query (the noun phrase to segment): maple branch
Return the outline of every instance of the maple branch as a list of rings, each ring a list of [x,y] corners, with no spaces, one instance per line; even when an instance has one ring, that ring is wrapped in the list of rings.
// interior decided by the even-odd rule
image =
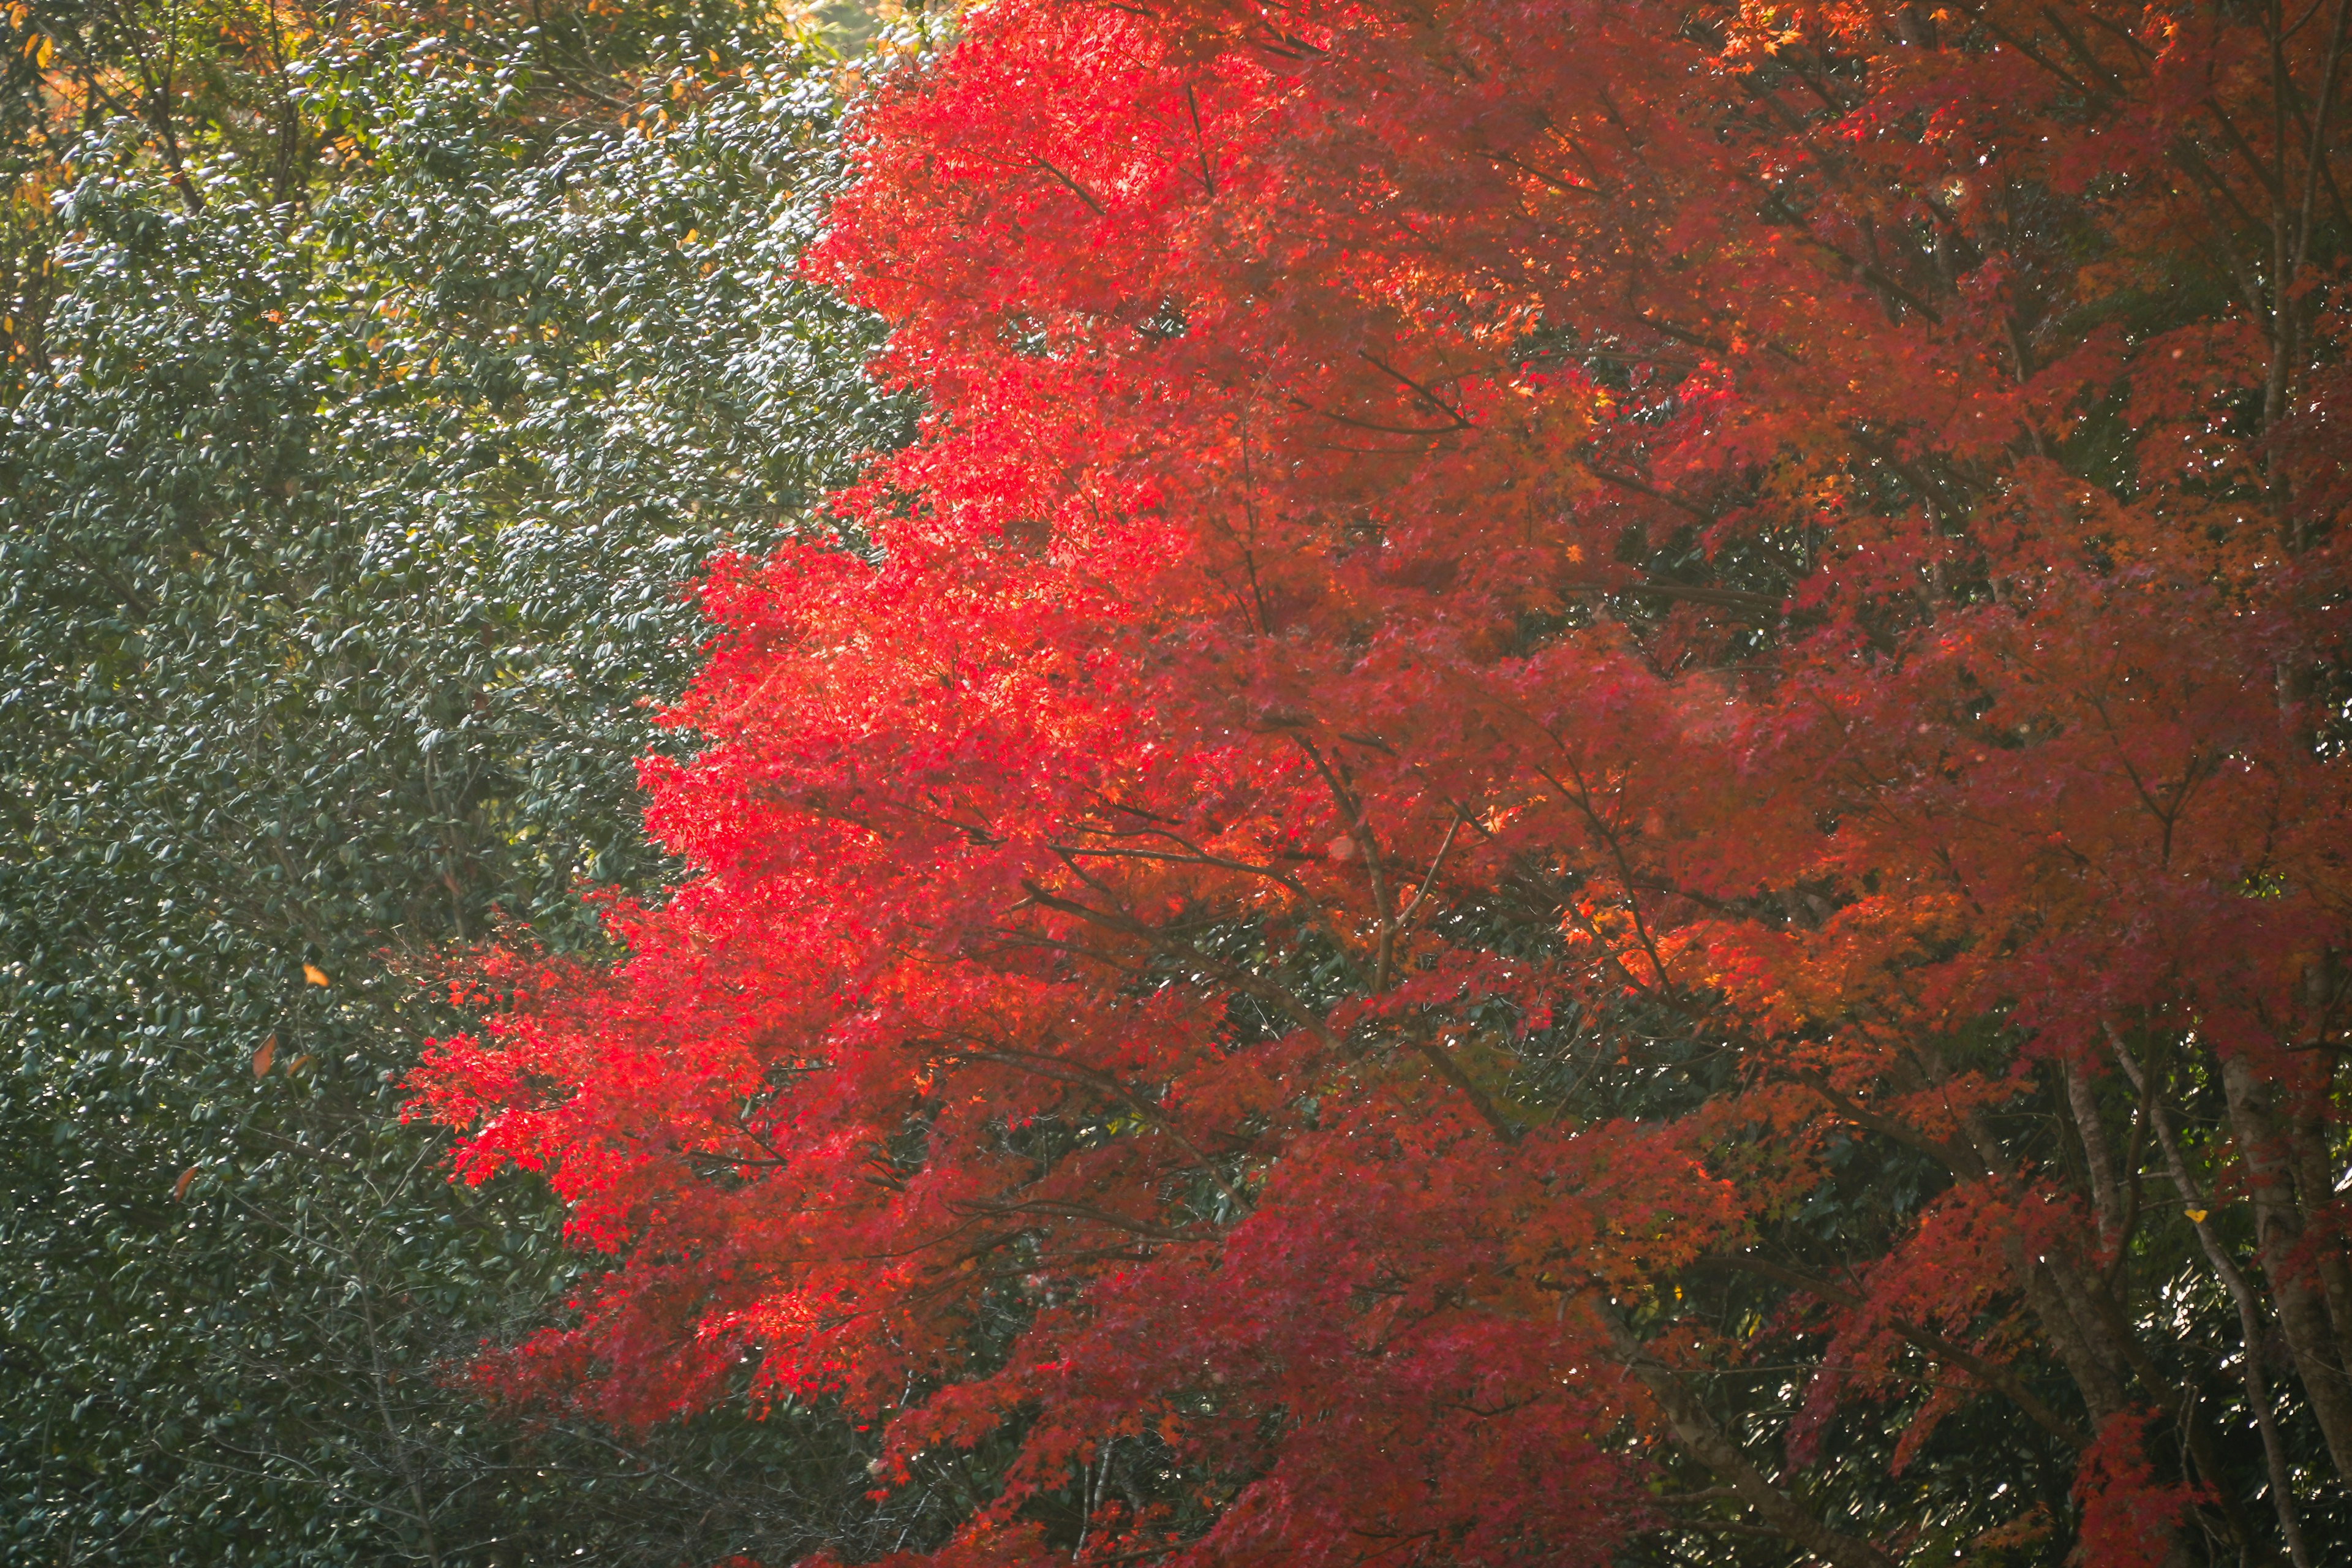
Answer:
[[[2121,1195],[2093,1086],[2087,1074],[2076,1064],[2070,1062],[2060,1065],[2065,1091],[2064,1108],[2071,1113],[2084,1161],[2102,1249],[2112,1256],[2122,1247]]]
[[[1832,114],[1843,115],[1860,106],[1861,100],[1843,89],[1826,75],[1821,56],[1812,49],[1785,45],[1776,52],[1776,58],[1794,67],[1797,76]]]
[[[1006,946],[1061,953],[1100,965],[1137,980],[1144,979],[1150,972],[1148,967],[1105,949],[1062,939],[1047,937],[1017,927],[998,926],[992,928],[989,934]]]
[[[1150,1240],[1171,1243],[1197,1243],[1207,1238],[1139,1220],[1076,1201],[1044,1198],[1013,1201],[972,1198],[949,1201],[946,1206],[954,1211],[1009,1217],[1027,1215],[1072,1219],[1101,1225]]]
[[[2203,149],[2197,142],[2184,136],[2168,151],[2168,160],[2188,175],[2218,235],[2226,239],[2233,231],[2222,222],[2212,200],[2216,194],[2235,211],[2242,223],[2249,227],[2259,227],[2261,223],[2241,199],[2226,179],[2207,161]],[[2242,282],[2243,262],[2232,253],[2226,258],[2234,275],[2240,275]],[[2264,314],[2257,294],[2248,295],[2249,307],[2258,317]]]
[[[2325,54],[2319,89],[2309,129],[2305,184],[2300,207],[2291,273],[2299,272],[2307,256],[2318,189],[2324,174],[2334,195],[2332,171],[2324,132],[2336,97],[2336,82],[2352,10],[2346,0],[2336,0],[2328,45]]]
[[[1658,987],[1670,994],[1675,989],[1643,912],[1634,875],[1619,834],[1590,800],[1590,789],[1573,755],[1556,735],[1551,736],[1579,786],[1572,792],[1547,769],[1538,767],[1533,770],[1569,803],[1579,810],[1591,830],[1605,843],[1618,869],[1621,885],[1626,889],[1626,901],[1637,938],[1653,968]]]
[[[1178,854],[1162,851],[1118,847],[1090,847],[1080,845],[1049,844],[1049,851],[1066,859],[1095,858],[1137,859],[1161,863],[1200,865],[1263,877],[1276,883],[1309,903],[1317,901],[1295,879],[1272,868],[1198,852]]]
[[[1047,159],[1038,155],[1034,165],[1050,174],[1099,216],[1108,216],[1107,209],[1089,191]]]
[[[1119,891],[1100,879],[1087,872],[1074,857],[1067,854],[1057,853],[1055,857],[1062,865],[1087,887],[1115,901],[1123,901]]]
[[[1724,1533],[1759,1537],[1778,1536],[1780,1532],[1773,1527],[1739,1521],[1729,1521],[1701,1517],[1676,1521],[1675,1528],[1711,1531]],[[1676,1501],[1673,1498],[1659,1500]],[[1726,1489],[1733,1491],[1736,1496],[1736,1489]]]
[[[1714,1419],[1673,1368],[1654,1357],[1631,1334],[1609,1306],[1595,1302],[1595,1310],[1608,1335],[1617,1359],[1654,1397],[1685,1452],[1728,1482],[1742,1501],[1754,1509],[1772,1530],[1839,1568],[1896,1568],[1893,1559],[1872,1542],[1831,1529],[1770,1480]]]
[[[1591,153],[1576,137],[1561,127],[1549,111],[1538,109],[1534,118],[1543,131],[1567,150],[1584,167],[1589,188],[1602,195],[1620,195],[1623,190],[1608,180]]]
[[[1425,900],[1459,828],[1465,819],[1457,809],[1454,818],[1450,823],[1422,883],[1397,919],[1397,925],[1400,931],[1412,920]]]
[[[2168,791],[2169,798],[2160,805],[2125,747],[2124,739],[2115,724],[2104,694],[2094,690],[2088,700],[2111,744],[2113,750],[2142,805],[2159,825],[2159,863],[2169,864],[2174,833],[2179,816],[2207,760],[2193,748],[2178,782]]]
[[[1117,1076],[1089,1065],[1048,1053],[1028,1051],[999,1043],[962,1053],[972,1058],[1021,1067],[1052,1079],[1106,1089],[1117,1095],[1137,1112],[1160,1128],[1200,1164],[1221,1193],[1240,1210],[1247,1212],[1254,1205],[1225,1180],[1213,1161],[1155,1103],[1143,1099]]]
[[[1409,1038],[1409,1045],[1450,1085],[1462,1093],[1503,1144],[1515,1147],[1525,1135],[1525,1129],[1507,1117],[1497,1103],[1463,1070],[1447,1051],[1434,1039],[1416,1035]]]
[[[1195,144],[1205,194],[1213,200],[1218,194],[1206,153],[1205,141],[1193,85],[1188,80],[1185,86],[1185,96],[1194,135]]]
[[[1880,1315],[1877,1320],[1923,1353],[1958,1367],[1985,1386],[1998,1391],[2041,1427],[2078,1452],[2087,1449],[2091,1437],[2038,1397],[2009,1367],[1988,1361],[1931,1329],[1897,1317]],[[1852,1310],[1869,1310],[1870,1304],[1862,1294],[1828,1280],[1748,1254],[1709,1256],[1696,1260],[1696,1267],[1756,1274]]]
[[[1152,1560],[1171,1555],[1192,1543],[1181,1541],[1159,1547],[1138,1549],[1108,1555],[1098,1555],[1087,1561],[1087,1568],[1111,1568],[1111,1565]]]
[[[2100,81],[2112,98],[2126,96],[2122,83],[2080,35],[2069,26],[2054,6],[2044,5],[2039,7],[2040,14],[2056,31],[2071,51]]]
[[[1608,194],[1591,185],[1572,184],[1538,169],[1510,153],[1486,151],[1485,155],[1497,163],[1516,169],[1559,194],[1581,195],[1592,199],[1604,199]]]
[[[1387,992],[1391,967],[1396,928],[1391,900],[1381,867],[1379,844],[1370,826],[1364,806],[1306,734],[1294,734],[1294,739],[1309,759],[1343,813],[1346,829],[1364,858],[1378,921],[1372,993],[1378,994]]]
[[[1262,36],[1255,40],[1255,47],[1284,59],[1297,60],[1326,56],[1329,51],[1299,35],[1279,28],[1269,23],[1261,23]]]
[[[1824,1073],[1792,1070],[1788,1076],[1815,1091],[1848,1120],[1935,1158],[1955,1174],[1986,1179],[1990,1173],[1980,1158],[1971,1162],[1962,1154],[1965,1146],[1932,1138],[1904,1122],[1872,1110],[1832,1085]]]
[[[1638,594],[1727,608],[1777,610],[1784,601],[1773,596],[1744,591],[1694,584],[1663,583],[1645,578],[1631,583],[1614,585],[1603,583],[1581,582],[1560,584],[1558,590],[1563,594]]]
[[[1941,314],[1874,264],[1857,258],[1813,231],[1812,226],[1788,206],[1781,194],[1750,174],[1746,182],[1762,193],[1767,217],[1776,217],[1805,242],[1843,263],[1852,275],[1881,289],[1912,310],[1933,325],[1942,325]]]
[[[1160,826],[1171,828],[1181,825],[1182,819],[1160,814],[1126,800],[1112,798],[1095,790],[1094,796],[1111,811],[1133,816]]]
[[[1386,425],[1320,408],[1302,399],[1293,399],[1295,405],[1322,417],[1350,427],[1378,433],[1420,437],[1432,437],[1448,435],[1472,426],[1458,421],[1452,425],[1438,426],[1400,426]],[[1397,448],[1373,448],[1396,453]]]
[[[2221,127],[2224,140],[2247,165],[2275,201],[2284,197],[2284,192],[2278,172],[2266,165],[2232,119],[2215,98],[2208,97],[2202,103]]]
[[[1965,481],[1942,474],[1932,475],[1918,462],[1904,458],[1895,435],[1876,433],[1859,421],[1847,426],[1847,433],[1856,447],[1872,460],[1884,464],[1918,493],[1931,514],[1938,502],[1954,515],[1966,514],[1974,503],[1974,496]],[[2031,362],[2012,315],[2007,322],[2016,360],[2016,378],[2021,385],[2031,377]]]
[[[2074,1265],[2068,1238],[2061,1237],[2045,1250],[2028,1254],[2021,1236],[2013,1232],[2002,1238],[2002,1250],[2032,1310],[2095,1418],[2103,1420],[2126,1406],[2126,1373],[2137,1375],[2167,1404],[2176,1399],[2176,1392],[2141,1348],[2133,1327],[2095,1277],[2087,1283]],[[1957,1119],[1979,1163],[1982,1179],[2021,1202],[2031,1187],[2011,1163],[1978,1108],[1962,1106]]]
[[[1338,1051],[1340,1042],[1332,1035],[1326,1020],[1285,987],[1268,983],[1257,974],[1200,952],[1197,949],[1167,941],[1163,933],[1129,916],[1104,910],[1050,893],[1029,878],[1019,883],[1030,901],[1137,938],[1163,953],[1179,956],[1200,970],[1223,980],[1237,991],[1268,1004],[1289,1018],[1297,1027],[1312,1034],[1327,1049]]]
[[[1462,805],[1440,789],[1419,764],[1412,764],[1416,776],[1488,846],[1500,848],[1511,867],[1532,887],[1552,899],[1549,908],[1556,912],[1569,905],[1561,892],[1559,879],[1549,868],[1534,859],[1524,850],[1502,845],[1493,831],[1467,813]],[[1654,988],[1643,984],[1612,945],[1589,930],[1608,968],[1630,988],[1657,995]],[[1521,710],[1517,716],[1533,730],[1559,745],[1558,739],[1542,722]],[[1670,1007],[1677,1005],[1676,999],[1670,994],[1657,998]]]
[[[2263,1345],[2268,1336],[2260,1302],[2245,1275],[2222,1245],[2209,1219],[2212,1199],[2200,1192],[2190,1176],[2163,1103],[2161,1086],[2152,1086],[2148,1073],[2132,1055],[2113,1026],[2102,1022],[2115,1057],[2139,1096],[2165,1158],[2168,1172],[2201,1247],[2231,1300],[2240,1320],[2242,1335],[2241,1380],[2263,1444],[2274,1510],[2294,1568],[2311,1568],[2297,1511],[2292,1473],[2278,1430],[2265,1375]]]
[[[1421,383],[1395,369],[1368,351],[1359,350],[1359,356],[1411,390],[1427,405],[1451,420],[1453,430],[1469,430],[1475,428],[1474,424],[1464,416],[1458,408],[1447,403]]]
[[[2123,25],[2095,11],[2089,14],[2093,24],[2117,38],[2132,51],[2143,77],[2148,76],[2148,67],[2157,58],[2153,51]],[[2315,8],[2324,0],[2313,0]]]
[[[2128,1265],[2131,1239],[2136,1236],[2143,1208],[2144,1148],[2148,1128],[2147,1120],[2136,1103],[2129,1122],[2128,1139],[2121,1161],[2124,1176],[2121,1194],[2123,1209],[2118,1226],[2119,1240],[2106,1271],[2110,1282],[2121,1276]]]
[[[1733,352],[1729,343],[1659,319],[1645,311],[1635,311],[1632,319],[1674,341],[1724,355]]]
[[[2049,58],[2036,46],[1994,20],[1989,13],[1990,7],[1980,4],[1969,9],[1968,14],[1996,37],[2018,50],[2020,54],[2073,89],[2088,103],[2097,104],[2101,96],[2089,85]]]
[[[1612,485],[1675,507],[1692,516],[1706,521],[1713,521],[1717,513],[1675,491],[1656,488],[1639,479],[1602,467],[1587,458],[1579,461],[1595,478]]]

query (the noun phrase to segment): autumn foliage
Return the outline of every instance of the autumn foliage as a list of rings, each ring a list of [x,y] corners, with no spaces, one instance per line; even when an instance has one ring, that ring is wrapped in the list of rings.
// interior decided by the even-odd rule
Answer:
[[[460,1171],[544,1170],[613,1267],[562,1327],[489,1363],[512,1391],[640,1424],[724,1397],[830,1399],[887,1433],[876,1485],[966,1487],[961,1532],[906,1547],[948,1563],[1599,1563],[1645,1541],[1761,1561],[2313,1561],[2340,1531],[2352,1437],[2343,1060],[2352,986],[2346,739],[2345,5],[1456,3],[995,0],[941,56],[886,79],[856,121],[861,170],[812,267],[893,325],[882,371],[928,396],[923,437],[831,502],[842,540],[725,563],[703,589],[719,635],[677,720],[704,742],[691,766],[647,765],[650,827],[692,870],[666,904],[616,909],[611,968],[492,959],[488,1029],[430,1049],[417,1106],[461,1131]]]

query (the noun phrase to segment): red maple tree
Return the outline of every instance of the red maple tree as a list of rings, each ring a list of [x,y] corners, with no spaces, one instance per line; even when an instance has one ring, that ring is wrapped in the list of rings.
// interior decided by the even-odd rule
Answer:
[[[691,766],[648,765],[649,826],[692,869],[667,903],[614,912],[626,956],[605,969],[493,958],[487,1031],[429,1049],[417,1108],[461,1131],[461,1171],[543,1170],[614,1264],[556,1330],[491,1363],[516,1390],[643,1422],[727,1397],[832,1396],[887,1431],[877,1483],[955,1490],[959,1523],[919,1554],[937,1563],[1597,1563],[1643,1539],[1698,1561],[2051,1560],[2115,1565],[2324,1556],[2352,1472],[2352,1272],[2346,1249],[2347,760],[2343,4],[1661,4],[995,0],[938,59],[887,79],[856,120],[859,174],[813,265],[894,325],[885,372],[929,397],[923,438],[832,502],[842,540],[720,564],[703,591],[720,634],[677,719],[706,742]]]

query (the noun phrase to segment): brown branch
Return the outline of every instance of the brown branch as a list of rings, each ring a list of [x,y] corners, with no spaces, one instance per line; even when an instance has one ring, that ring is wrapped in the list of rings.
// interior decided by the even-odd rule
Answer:
[[[1458,408],[1445,401],[1418,381],[1397,370],[1370,352],[1360,350],[1359,356],[1412,392],[1428,405],[1451,419],[1453,429],[1465,430],[1475,428],[1474,425],[1463,416]]]
[[[958,1211],[1002,1216],[1033,1215],[1098,1224],[1148,1239],[1170,1243],[1194,1243],[1205,1238],[1080,1203],[1057,1199],[1040,1198],[1011,1202],[1003,1200],[971,1199],[952,1202],[949,1206]]]
[[[1185,96],[1194,136],[1201,176],[1204,186],[1204,193],[1213,200],[1218,193],[1206,153],[1205,138],[1201,121],[1197,100],[1192,83],[1187,81],[1185,88]]]
[[[1463,1070],[1451,1056],[1436,1040],[1417,1037],[1410,1041],[1412,1047],[1448,1083],[1463,1094],[1505,1145],[1517,1145],[1526,1131],[1505,1114],[1499,1105]]]
[[[1770,1480],[1714,1419],[1673,1369],[1649,1353],[1632,1335],[1606,1303],[1596,1303],[1596,1313],[1607,1331],[1619,1362],[1653,1395],[1684,1449],[1726,1481],[1778,1533],[1838,1568],[1895,1568],[1895,1562],[1874,1543],[1832,1530]]]
[[[1604,468],[1588,458],[1582,460],[1582,466],[1597,479],[1617,487],[1672,506],[1703,521],[1713,521],[1716,513],[1677,492],[1658,489],[1641,479]]]
[[[2000,1393],[2040,1426],[2078,1452],[2088,1447],[2089,1436],[2032,1393],[2013,1372],[1978,1355],[1930,1329],[1896,1317],[1881,1316],[1879,1321],[1906,1342],[1929,1356],[1958,1367],[1979,1383]],[[1710,1256],[1697,1260],[1696,1267],[1755,1274],[1850,1310],[1866,1309],[1867,1300],[1854,1290],[1750,1254]]]
[[[1773,596],[1743,591],[1693,584],[1671,584],[1646,579],[1622,584],[1583,582],[1559,584],[1559,591],[1568,594],[1641,594],[1721,607],[1769,610],[1777,609],[1783,601]]]
[[[1099,216],[1107,216],[1107,210],[1100,201],[1077,182],[1049,161],[1041,156],[1034,159],[1034,166],[1042,169],[1051,174]]]

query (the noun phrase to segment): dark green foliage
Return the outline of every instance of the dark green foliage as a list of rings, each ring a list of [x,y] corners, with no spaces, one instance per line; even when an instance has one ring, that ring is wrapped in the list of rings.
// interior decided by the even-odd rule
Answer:
[[[123,136],[89,147],[52,234],[58,295],[0,411],[0,1563],[274,1563],[709,1561],[740,1549],[784,1558],[821,1539],[904,1526],[870,1518],[862,1438],[810,1412],[709,1420],[634,1438],[499,1421],[446,1371],[478,1342],[520,1333],[578,1268],[546,1194],[520,1184],[453,1190],[436,1139],[397,1122],[398,1079],[424,1036],[451,1024],[419,979],[427,956],[515,919],[557,946],[596,942],[582,884],[646,887],[662,871],[639,833],[632,760],[665,743],[641,699],[680,686],[698,632],[681,584],[713,549],[775,539],[904,418],[861,379],[872,327],[792,277],[833,170],[827,92],[796,56],[646,86],[671,119],[650,138],[612,121],[545,130],[499,110],[540,89],[528,44],[490,66],[389,44],[310,63],[311,107],[363,161],[298,210],[232,156],[186,169],[201,204]]]

